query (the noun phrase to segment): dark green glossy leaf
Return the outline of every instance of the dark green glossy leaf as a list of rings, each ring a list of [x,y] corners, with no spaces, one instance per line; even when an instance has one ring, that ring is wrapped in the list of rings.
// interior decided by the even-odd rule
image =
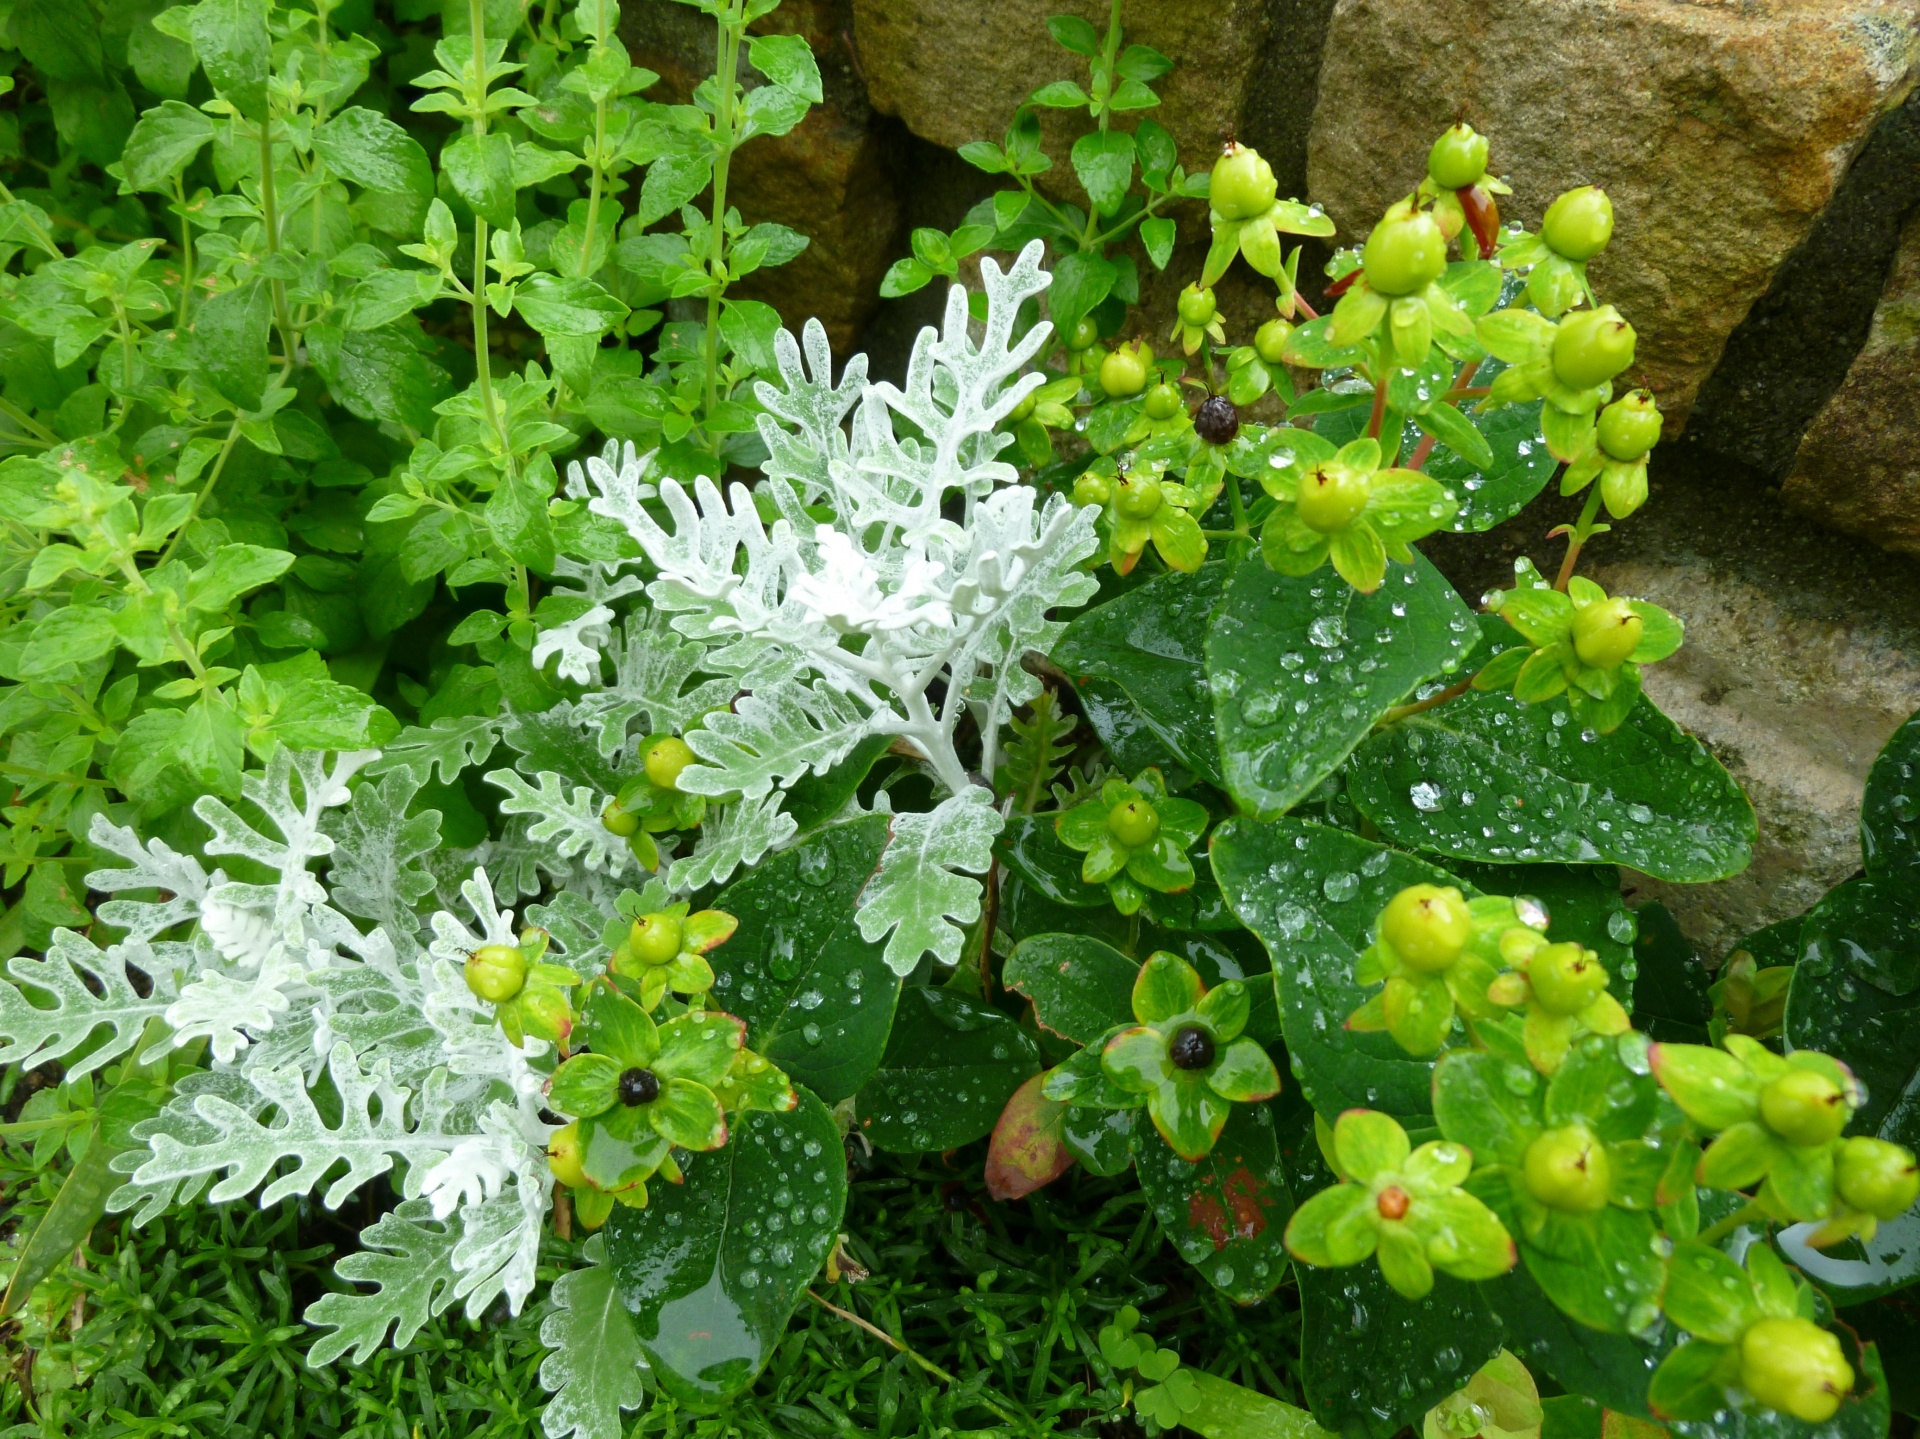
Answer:
[[[1007,960],[1001,977],[1005,986],[1031,1000],[1040,1025],[1080,1045],[1089,1044],[1116,1025],[1132,1023],[1131,992],[1140,967],[1136,961],[1096,939],[1077,934],[1045,934],[1022,941]]]
[[[855,1097],[855,1120],[860,1130],[877,1148],[900,1153],[935,1152],[957,1147],[989,1134],[1012,1093],[1040,1067],[1036,1042],[1005,1014],[955,991],[915,986],[903,991],[880,1066]]]
[[[1264,819],[1280,815],[1303,799],[1340,765],[1386,711],[1405,700],[1423,680],[1457,671],[1479,638],[1471,613],[1448,583],[1422,558],[1410,567],[1391,563],[1385,583],[1370,596],[1355,590],[1329,569],[1301,579],[1280,575],[1255,558],[1235,568],[1206,640],[1206,657],[1225,786],[1243,806]]]
[[[1282,1169],[1272,1110],[1266,1103],[1237,1104],[1209,1155],[1196,1163],[1181,1159],[1147,1121],[1134,1124],[1133,1147],[1136,1173],[1162,1227],[1182,1256],[1217,1288],[1239,1303],[1254,1303],[1266,1297],[1284,1279],[1289,1262],[1281,1237],[1294,1207]]]
[[[1475,465],[1451,449],[1437,449],[1423,469],[1458,501],[1460,507],[1447,528],[1455,532],[1481,532],[1514,517],[1544,489],[1558,465],[1548,452],[1539,427],[1540,400],[1504,407],[1485,415],[1466,412],[1493,453],[1490,466]]]
[[[851,754],[824,774],[808,773],[788,788],[781,809],[795,820],[800,834],[808,833],[838,816],[892,742],[890,736],[869,736],[859,743]]]
[[[1863,801],[1861,819],[1863,849],[1869,871],[1882,871],[1920,865],[1920,712],[1904,723],[1882,750],[1870,772]]]
[[[1623,1334],[1605,1333],[1579,1323],[1555,1308],[1524,1265],[1478,1287],[1481,1297],[1503,1327],[1505,1345],[1537,1372],[1551,1377],[1565,1389],[1598,1402],[1607,1409],[1642,1419],[1650,1418],[1646,1402],[1647,1383],[1654,1369],[1674,1344],[1675,1333],[1667,1326],[1652,1343]]]
[[[788,1324],[791,1313],[832,1246],[846,1203],[846,1176],[840,1136],[825,1104],[802,1089],[799,1107],[790,1113],[749,1112],[735,1117],[724,1148],[683,1158],[685,1184],[654,1183],[646,1209],[616,1208],[607,1225],[606,1253],[655,1380],[684,1401],[708,1405],[744,1388],[760,1372]]]
[[[998,920],[1000,928],[1017,940],[1048,933],[1069,932],[1098,938],[1118,948],[1131,945],[1131,922],[1108,903],[1098,908],[1081,909],[1056,902],[1014,870],[1009,870],[1004,879]]]
[[[1847,1063],[1866,1086],[1868,1096],[1849,1128],[1851,1133],[1870,1134],[1920,1149],[1920,1111],[1912,1097],[1920,1082],[1920,898],[1909,874],[1853,880],[1834,890],[1806,917],[1801,932],[1802,952],[1789,989],[1783,1028],[1789,1047],[1821,1050]],[[1799,1243],[1799,1229],[1784,1231],[1781,1247],[1839,1304],[1858,1303],[1920,1280],[1920,1212],[1912,1211],[1883,1225],[1865,1247],[1852,1240],[1821,1253]]]
[[[1295,1265],[1302,1314],[1301,1373],[1304,1395],[1317,1420],[1334,1433],[1387,1439],[1459,1387],[1502,1346],[1501,1328],[1485,1306],[1479,1286],[1438,1273],[1427,1298],[1411,1302],[1391,1289],[1372,1260],[1343,1269]],[[1310,1115],[1282,1135],[1285,1169],[1292,1192],[1304,1198],[1336,1183],[1316,1144]]]
[[[857,898],[877,866],[889,832],[885,816],[823,827],[798,845],[770,859],[717,895],[712,906],[739,919],[738,931],[708,956],[716,974],[715,1001],[748,1022],[748,1043],[831,1103],[853,1095],[873,1074],[885,1050],[901,981],[884,962],[884,945],[864,941],[854,921]]]
[[[1525,706],[1504,693],[1472,692],[1387,727],[1359,746],[1350,774],[1350,793],[1363,814],[1391,838],[1412,847],[1468,860],[1623,864],[1672,882],[1704,882],[1737,874],[1750,862],[1757,831],[1753,810],[1739,786],[1702,746],[1642,697],[1621,727],[1608,736],[1582,729],[1559,700]]]
[[[1046,813],[1038,815],[1014,816],[994,845],[1003,863],[1045,897],[1057,904],[1078,908],[1106,907],[1110,902],[1106,885],[1086,882],[1080,877],[1085,856],[1063,844],[1055,830],[1056,814]]]
[[[1713,1005],[1707,989],[1712,976],[1665,906],[1656,901],[1633,912],[1637,928],[1632,951],[1636,971],[1632,1012],[1635,1025],[1657,1041],[1706,1044]]]
[[[1227,582],[1227,566],[1211,563],[1192,576],[1167,573],[1074,618],[1050,655],[1079,687],[1089,720],[1120,764],[1130,772],[1170,759],[1195,775],[1218,784],[1221,774],[1205,667],[1208,625]]]
[[[202,374],[223,397],[246,410],[260,405],[269,367],[268,338],[271,321],[271,302],[266,284],[254,281],[211,298],[196,310],[193,331],[193,355]]]
[[[1372,928],[1382,908],[1400,888],[1422,882],[1473,887],[1430,864],[1340,830],[1288,818],[1265,823],[1235,817],[1216,829],[1212,847],[1213,867],[1231,907],[1267,948],[1276,972],[1281,1024],[1294,1070],[1311,1104],[1325,1115],[1360,1106],[1411,1118],[1430,1113],[1432,1062],[1410,1056],[1385,1033],[1352,1034],[1343,1029],[1348,1016],[1370,996],[1353,979],[1356,957],[1372,942]]]

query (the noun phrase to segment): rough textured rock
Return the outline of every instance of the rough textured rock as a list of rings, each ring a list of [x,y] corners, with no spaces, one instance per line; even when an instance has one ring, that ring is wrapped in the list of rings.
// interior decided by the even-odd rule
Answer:
[[[1774,482],[1787,475],[1806,429],[1840,386],[1867,335],[1899,243],[1904,219],[1920,206],[1920,88],[1880,121],[1800,247],[1778,270],[1769,289],[1732,335],[1717,369],[1702,388],[1686,441],[1752,466]]]
[[[837,349],[846,351],[879,304],[878,286],[889,264],[906,249],[893,171],[894,135],[884,121],[877,125],[852,63],[845,0],[789,0],[770,19],[775,28],[806,36],[821,68],[825,99],[787,136],[754,140],[735,153],[727,197],[747,221],[777,220],[811,237],[809,248],[787,266],[750,275],[732,293],[773,303],[791,326],[817,315]],[[713,21],[680,4],[627,6],[620,31],[634,61],[662,74],[648,98],[684,102],[713,65]]]
[[[1674,658],[1646,669],[1646,690],[1665,711],[1708,746],[1747,790],[1759,817],[1760,841],[1752,868],[1732,880],[1701,886],[1671,886],[1629,875],[1634,898],[1665,900],[1704,954],[1717,961],[1751,929],[1798,914],[1859,867],[1858,810],[1869,765],[1894,729],[1920,705],[1920,565],[1897,557],[1861,564],[1857,542],[1811,527],[1777,504],[1755,505],[1759,478],[1667,449],[1655,451],[1652,503],[1591,545],[1581,569],[1612,591],[1648,597],[1679,614],[1687,626],[1686,645]],[[1515,554],[1557,559],[1560,545],[1538,539],[1555,519],[1572,517],[1573,502],[1543,499],[1538,510],[1484,536],[1428,541],[1424,546],[1466,595],[1475,595],[1508,579]]]
[[[853,0],[853,38],[873,106],[902,120],[913,133],[950,149],[980,139],[1000,140],[1019,105],[1041,84],[1062,77],[1086,83],[1086,62],[1055,44],[1044,25],[1048,15],[1067,13],[1084,16],[1104,34],[1109,6],[1093,0]],[[1210,162],[1224,135],[1239,123],[1254,78],[1264,62],[1271,26],[1268,0],[1224,0],[1202,5],[1189,0],[1132,0],[1123,14],[1128,40],[1155,47],[1174,61],[1176,68],[1155,85],[1163,104],[1146,112],[1169,129],[1189,170]],[[1057,162],[1043,183],[1073,188],[1065,143],[1048,145]]]
[[[1511,176],[1516,192],[1507,208],[1534,223],[1555,194],[1575,184],[1598,183],[1613,195],[1618,215],[1614,244],[1594,269],[1595,282],[1640,330],[1639,376],[1656,390],[1677,431],[1731,334],[1825,206],[1851,159],[1882,113],[1908,93],[1920,44],[1920,13],[1910,0],[1766,0],[1762,3],[1683,3],[1679,0],[1339,0],[1331,20],[1309,147],[1309,190],[1354,237],[1419,178],[1430,139],[1459,113],[1494,138],[1494,168]]]
[[[1869,337],[1837,392],[1806,433],[1782,496],[1799,511],[1891,550],[1920,555],[1920,213],[1906,225],[1887,288],[1875,312]]]

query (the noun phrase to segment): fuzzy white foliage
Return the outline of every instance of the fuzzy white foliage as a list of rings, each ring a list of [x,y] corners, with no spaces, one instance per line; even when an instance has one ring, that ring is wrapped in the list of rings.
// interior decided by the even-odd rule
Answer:
[[[768,456],[758,496],[744,485],[655,478],[649,457],[618,446],[570,470],[569,493],[625,527],[657,572],[647,594],[681,634],[703,647],[706,672],[741,677],[746,696],[686,736],[699,761],[681,776],[689,791],[758,801],[836,763],[868,736],[895,736],[920,755],[952,798],[915,823],[922,855],[976,857],[1001,823],[991,807],[960,799],[972,786],[954,742],[959,721],[970,713],[985,741],[981,769],[992,772],[996,738],[1013,708],[1038,690],[1020,663],[1027,650],[1048,650],[1061,629],[1047,610],[1088,600],[1096,586],[1081,564],[1096,548],[1092,512],[1014,484],[1018,471],[998,456],[1010,440],[996,428],[1042,377],[1021,372],[1048,339],[1044,324],[1014,339],[1017,309],[1048,284],[1036,242],[1005,273],[990,258],[981,265],[988,310],[977,340],[965,290],[951,289],[943,325],[916,338],[904,385],[867,384],[860,359],[834,384],[825,330],[810,322],[801,341],[782,331],[775,344],[782,384],[758,384]],[[959,858],[910,862],[896,859],[891,884],[863,895],[863,926],[894,935],[889,961],[909,968],[926,950],[951,961],[959,936],[946,919],[968,909],[960,890],[979,886],[956,875]],[[807,507],[824,502],[834,519],[822,524]],[[704,869],[675,867],[676,888]],[[945,686],[937,708],[928,695],[937,681]],[[961,519],[946,517],[957,498]]]

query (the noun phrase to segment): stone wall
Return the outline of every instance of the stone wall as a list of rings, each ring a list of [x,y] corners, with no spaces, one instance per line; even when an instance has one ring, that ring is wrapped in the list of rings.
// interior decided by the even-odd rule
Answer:
[[[1578,183],[1602,184],[1617,203],[1617,237],[1593,276],[1641,333],[1635,381],[1654,387],[1669,417],[1669,441],[1654,453],[1654,503],[1591,550],[1602,582],[1659,598],[1688,618],[1689,647],[1648,681],[1658,701],[1715,749],[1753,794],[1763,833],[1755,868],[1736,882],[1670,895],[1692,935],[1715,954],[1747,928],[1795,913],[1859,865],[1855,816],[1866,769],[1881,742],[1920,701],[1920,563],[1920,427],[1920,6],[1909,0],[1124,0],[1128,34],[1175,59],[1154,117],[1174,134],[1189,169],[1205,165],[1228,133],[1261,148],[1287,192],[1325,204],[1349,244],[1418,180],[1432,135],[1459,116],[1491,135],[1495,168],[1515,185],[1507,210],[1533,224],[1555,192]],[[827,102],[794,135],[743,150],[731,195],[748,219],[782,219],[814,237],[801,261],[753,280],[792,322],[819,312],[840,349],[869,348],[883,370],[941,303],[936,288],[883,304],[878,282],[915,225],[953,226],[994,184],[951,154],[969,139],[999,139],[1019,102],[1043,82],[1086,73],[1046,35],[1046,17],[1071,12],[1104,26],[1106,0],[789,0],[766,24],[807,35],[824,72]],[[628,8],[624,33],[636,61],[662,72],[665,97],[681,99],[711,60],[710,21],[684,6],[649,0]],[[1495,583],[1556,517],[1532,511],[1501,531],[1430,547],[1468,594]],[[1142,296],[1151,319],[1199,266],[1205,215],[1190,204],[1173,264]],[[1074,195],[1066,117],[1047,112],[1051,193]],[[1228,312],[1269,302],[1221,289]]]

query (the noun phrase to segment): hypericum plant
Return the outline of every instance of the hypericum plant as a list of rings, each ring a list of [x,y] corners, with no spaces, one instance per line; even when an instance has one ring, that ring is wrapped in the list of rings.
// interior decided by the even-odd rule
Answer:
[[[1618,866],[1674,885],[1729,877],[1751,859],[1755,821],[1735,783],[1643,693],[1639,668],[1678,647],[1679,622],[1576,574],[1584,545],[1641,506],[1658,411],[1628,385],[1634,334],[1586,285],[1612,211],[1587,190],[1555,202],[1535,245],[1496,217],[1492,146],[1456,126],[1405,199],[1331,264],[1322,316],[1281,236],[1333,233],[1241,144],[1189,178],[1149,109],[1165,58],[1071,19],[1052,27],[1088,74],[1034,101],[1089,112],[1071,158],[1089,208],[1049,191],[1034,111],[972,159],[1012,182],[954,237],[920,238],[894,289],[980,261],[890,383],[728,288],[801,242],[729,203],[731,156],[800,120],[820,81],[802,37],[754,33],[768,0],[706,0],[718,66],[685,105],[657,104],[618,40],[616,7],[453,6],[426,70],[341,7],[202,0],[136,24],[127,70],[60,78],[65,12],[22,13],[22,142],[47,184],[4,192],[5,613],[0,639],[13,949],[0,995],[0,1061],[63,1070],[25,1125],[60,1182],[16,1250],[10,1304],[69,1262],[87,1229],[256,1196],[372,1215],[312,1319],[314,1364],[410,1342],[436,1314],[541,1304],[549,1435],[612,1439],[651,1393],[710,1408],[754,1381],[817,1275],[842,1287],[849,1152],[952,1153],[985,1139],[989,1189],[1010,1200],[1080,1167],[1136,1177],[1156,1224],[1217,1292],[1245,1305],[1297,1286],[1309,1406],[1330,1430],[1413,1423],[1509,1342],[1565,1387],[1638,1418],[1762,1408],[1883,1432],[1888,1390],[1877,1358],[1751,1257],[1752,1298],[1688,1310],[1680,1264],[1765,1238],[1842,1305],[1905,1284],[1915,1178],[1900,932],[1915,894],[1915,739],[1899,737],[1868,792],[1866,874],[1825,901],[1716,1016],[1657,910],[1625,907]],[[1427,534],[1488,529],[1524,508],[1560,467],[1584,506],[1553,585],[1528,562],[1479,617],[1412,546]],[[1253,1400],[1147,1346],[1104,1289],[1098,1407],[1205,1431]],[[1206,194],[1211,244],[1159,355],[1128,308],[1139,263],[1171,264],[1175,211]],[[1244,260],[1276,305],[1240,336],[1210,287]],[[1784,1005],[1769,1014],[1756,976],[1792,964]],[[1674,968],[1651,1015],[1633,990],[1656,965]],[[154,97],[114,135],[113,94]],[[1407,1356],[1391,1393],[1377,1383],[1378,1353]]]

